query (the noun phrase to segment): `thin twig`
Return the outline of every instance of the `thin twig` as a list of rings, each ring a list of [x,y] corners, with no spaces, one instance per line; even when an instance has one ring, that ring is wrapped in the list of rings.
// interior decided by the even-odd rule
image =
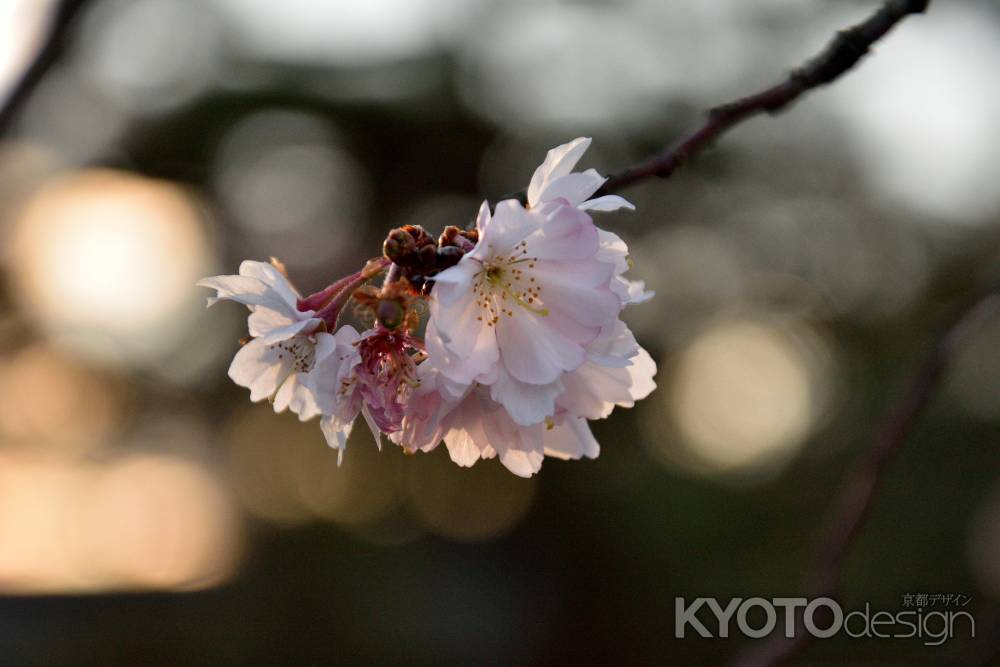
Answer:
[[[783,110],[805,93],[815,88],[831,83],[855,66],[860,59],[867,54],[873,44],[891,30],[894,25],[910,14],[924,13],[930,0],[888,0],[870,18],[859,24],[839,32],[822,52],[804,65],[793,71],[785,81],[758,93],[710,110],[704,123],[662,152],[609,178],[594,196],[599,196],[620,190],[652,176],[667,178],[692,158],[712,144],[719,137],[737,124],[762,113],[775,114]]]
[[[735,126],[750,118],[764,113],[775,114],[783,110],[808,91],[833,82],[856,65],[869,52],[871,46],[908,15],[925,12],[930,0],[888,0],[867,20],[850,28],[839,31],[823,51],[802,66],[792,71],[786,80],[759,93],[711,109],[702,123],[661,152],[610,177],[596,193],[595,197],[619,191],[653,176],[667,178],[697,155],[709,147],[722,135]],[[503,196],[499,200],[513,198],[525,203],[526,190]]]
[[[861,454],[839,489],[819,547],[811,593],[813,597],[836,597],[840,591],[844,561],[869,515],[875,498],[890,463],[939,388],[945,373],[957,350],[983,327],[984,323],[1000,314],[1000,283],[960,311],[952,321],[935,340],[899,400],[890,407],[877,427],[871,446]],[[780,633],[753,647],[739,658],[735,664],[743,666],[778,665],[791,658],[808,645],[812,639],[799,618],[795,636],[789,639]]]

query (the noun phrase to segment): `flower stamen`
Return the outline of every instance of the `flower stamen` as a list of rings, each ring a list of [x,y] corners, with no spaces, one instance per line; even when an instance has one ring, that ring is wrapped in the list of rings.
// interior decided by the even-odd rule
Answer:
[[[549,315],[549,309],[535,303],[541,300],[541,287],[537,285],[535,277],[529,275],[526,283],[524,270],[514,266],[528,261],[531,269],[538,258],[533,257],[514,258],[507,257],[498,262],[492,259],[486,261],[481,269],[474,277],[473,289],[478,306],[487,314],[486,322],[488,326],[494,326],[502,314],[513,318],[514,310],[506,305],[508,300],[542,317]],[[484,320],[483,315],[476,317],[480,321]],[[522,248],[522,254],[527,252]]]

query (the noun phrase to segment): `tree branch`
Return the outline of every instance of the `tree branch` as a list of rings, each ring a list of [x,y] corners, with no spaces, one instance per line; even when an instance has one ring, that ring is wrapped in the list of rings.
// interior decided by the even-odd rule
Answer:
[[[794,70],[785,81],[758,93],[709,110],[705,122],[662,152],[609,178],[594,196],[599,196],[615,192],[653,176],[667,178],[730,129],[749,118],[764,113],[775,114],[783,110],[808,91],[833,82],[856,65],[872,46],[907,15],[925,12],[930,0],[888,0],[867,20],[850,28],[840,31],[822,52],[804,65]]]
[[[861,454],[839,489],[818,550],[811,596],[835,598],[840,591],[844,561],[870,513],[872,505],[890,463],[939,388],[945,373],[957,350],[983,327],[986,321],[1000,314],[1000,283],[960,310],[957,315],[935,340],[898,401],[892,405],[876,428],[871,446]],[[805,631],[800,615],[793,639],[777,634],[751,648],[735,662],[742,666],[778,665],[791,658],[808,645],[813,638]]]

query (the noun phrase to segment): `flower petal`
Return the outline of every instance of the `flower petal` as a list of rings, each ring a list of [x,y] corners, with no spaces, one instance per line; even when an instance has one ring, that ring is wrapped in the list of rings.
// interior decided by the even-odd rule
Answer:
[[[591,144],[591,139],[582,137],[552,149],[548,151],[543,162],[534,172],[527,191],[527,200],[530,206],[535,206],[540,200],[540,196],[545,187],[550,181],[569,174]]]
[[[495,327],[503,364],[513,377],[523,382],[534,384],[547,384],[556,380],[562,372],[573,370],[584,362],[583,348],[564,336],[557,330],[542,323],[545,318],[523,310],[517,309],[512,316],[503,316]]]
[[[636,401],[647,396],[656,387],[653,377],[656,372],[656,365],[647,352],[638,346],[632,333],[623,322],[618,321],[614,327],[605,328],[600,337],[587,347],[587,361],[576,370],[562,377],[566,390],[558,397],[557,404],[561,410],[590,419],[606,418],[616,406],[632,407]]]
[[[525,427],[515,424],[503,408],[491,400],[484,392],[480,391],[477,395],[481,414],[481,424],[489,444],[495,450],[503,465],[516,474],[523,477],[529,477],[540,469],[544,455],[542,440],[542,425]]]
[[[353,427],[353,421],[344,422],[333,416],[324,416],[320,421],[320,428],[326,439],[328,446],[338,451],[338,466],[342,465],[343,455],[346,448],[347,441]]]
[[[488,458],[493,452],[484,429],[483,404],[489,399],[483,397],[483,389],[478,387],[466,395],[462,401],[449,413],[446,419],[448,426],[444,434],[444,441],[451,459],[458,465],[467,467],[472,465],[481,458]]]
[[[279,357],[279,350],[258,339],[254,339],[241,348],[234,357],[228,372],[230,378],[238,385],[251,390],[250,400],[256,402],[273,396],[292,371],[292,362],[287,356]]]
[[[575,207],[579,206],[589,199],[603,184],[607,179],[593,169],[589,169],[583,172],[568,174],[549,181],[539,195],[537,201],[543,203],[563,199],[571,206]]]
[[[621,309],[621,299],[608,288],[581,290],[555,284],[546,284],[543,293],[543,303],[554,312],[558,312],[585,327],[592,327],[595,331],[615,320]]]
[[[481,237],[492,218],[489,202],[484,200],[481,204],[476,217],[476,229]]]
[[[595,458],[599,455],[600,447],[593,435],[586,420],[578,417],[567,417],[554,427],[543,432],[544,451],[546,455],[565,460],[585,458]]]
[[[623,208],[630,210],[635,210],[635,206],[627,200],[617,195],[606,195],[588,200],[578,205],[578,209],[588,211],[588,210],[599,211],[614,211]]]
[[[457,429],[453,429],[444,434],[444,441],[450,457],[453,462],[462,467],[471,467],[481,458],[482,452],[469,432],[465,430]]]
[[[627,408],[634,404],[630,389],[631,381],[627,368],[607,368],[592,362],[587,362],[573,372],[566,375],[563,380],[565,391],[558,397],[557,406],[569,413],[590,419],[602,419],[610,415],[617,403]]]
[[[235,275],[220,275],[201,279],[195,285],[216,290],[217,296],[207,298],[207,306],[211,306],[220,300],[226,299],[237,301],[246,305],[258,305],[261,301],[261,296],[267,292],[267,288],[258,279]]]
[[[444,348],[458,359],[452,363],[441,359],[441,371],[467,360],[474,364],[474,368],[483,368],[495,363],[498,358],[494,328],[487,325],[473,291],[469,290],[450,307],[442,307],[431,304],[431,322],[436,323],[431,333],[438,336]],[[476,359],[472,360],[474,354]]]
[[[300,295],[285,276],[270,263],[246,260],[241,263],[239,270],[239,275],[255,278],[259,280],[270,288],[278,295],[294,310]]]
[[[282,384],[275,395],[273,406],[275,411],[279,413],[286,409],[290,409],[299,416],[300,421],[306,421],[320,414],[315,395],[309,385],[307,373],[294,373]]]
[[[496,382],[490,387],[490,395],[493,400],[503,405],[514,422],[522,426],[528,426],[540,423],[555,413],[555,400],[564,391],[564,386],[559,380],[546,384],[531,384],[520,382],[502,369]]]
[[[571,206],[560,202],[548,203],[534,210],[531,215],[537,220],[536,228],[528,235],[523,237],[528,244],[527,250],[528,255],[536,258],[568,261],[593,258],[600,248],[600,236],[589,215]]]
[[[614,268],[611,264],[598,260],[592,256],[582,260],[564,260],[548,259],[535,262],[535,267],[528,270],[527,275],[543,281],[543,285],[557,285],[561,288],[581,290],[587,288],[596,288],[608,286],[614,272]]]
[[[491,221],[485,228],[476,246],[463,260],[474,261],[482,261],[491,256],[497,256],[509,253],[514,247],[528,236],[541,230],[544,218],[528,211],[517,200],[510,199],[497,202]]]
[[[466,387],[476,379],[484,379],[496,367],[499,357],[495,334],[490,327],[480,326],[472,346],[464,357],[453,353],[444,343],[437,329],[437,320],[433,317],[429,320],[425,333],[425,343],[430,365],[434,368],[447,380],[441,388],[442,392],[456,398],[458,394],[463,394]],[[461,385],[457,392],[452,385]]]
[[[643,303],[651,299],[655,296],[655,291],[645,290],[645,282],[641,280],[634,281],[625,279],[620,276],[616,276],[611,284],[611,289],[619,298],[624,306]]]
[[[284,314],[269,308],[258,307],[248,316],[248,327],[250,335],[260,339],[267,344],[274,344],[291,338],[300,334],[308,334],[316,330],[323,321],[317,318],[299,319],[291,319]]]
[[[354,343],[361,337],[349,324],[338,330],[336,334],[320,333],[315,335],[314,365],[308,374],[308,383],[321,413],[325,415],[336,415],[343,421],[353,421],[360,408],[360,397],[356,396],[351,381],[354,367],[360,362],[360,355]]]
[[[632,358],[632,365],[627,368],[631,381],[630,393],[633,401],[641,400],[647,397],[657,386],[653,378],[657,372],[657,366],[655,362],[645,349],[640,348],[638,354]]]
[[[422,363],[417,368],[419,385],[412,393],[406,405],[406,413],[399,431],[389,435],[390,440],[410,451],[420,450],[431,451],[442,441],[446,428],[445,421],[458,405],[445,400],[438,388],[440,376],[428,363]]]
[[[251,310],[262,307],[272,309],[287,314],[290,319],[294,318],[294,312],[280,295],[267,285],[255,278],[235,275],[222,275],[205,278],[198,281],[195,285],[216,290],[217,296],[208,298],[207,303],[209,307],[222,299],[235,301],[248,306]]]
[[[628,270],[628,258],[629,252],[627,244],[617,235],[606,230],[598,229],[600,248],[597,254],[597,258],[601,261],[608,262],[614,265],[616,274],[621,274]]]
[[[381,451],[382,445],[381,431],[375,422],[367,407],[368,406],[363,406],[361,412],[368,427],[374,438],[378,450]]]
[[[497,450],[501,462],[508,470],[521,477],[530,478],[540,470],[544,457],[544,448],[521,448],[520,443],[517,444],[509,444]]]
[[[480,265],[468,257],[463,257],[458,264],[438,273],[434,277],[433,299],[442,306],[447,307],[451,306],[470,291],[474,276],[480,269]]]

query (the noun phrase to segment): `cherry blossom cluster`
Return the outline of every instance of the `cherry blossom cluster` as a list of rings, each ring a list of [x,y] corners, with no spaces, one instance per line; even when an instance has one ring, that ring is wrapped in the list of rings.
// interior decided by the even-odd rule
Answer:
[[[582,138],[551,150],[532,177],[524,203],[514,198],[481,206],[473,229],[447,228],[437,240],[417,225],[395,229],[386,237],[382,257],[370,260],[364,268],[303,299],[294,288],[280,262],[243,261],[237,275],[208,277],[197,284],[216,290],[208,305],[224,298],[247,305],[249,336],[228,369],[233,382],[250,390],[251,401],[270,400],[276,412],[291,410],[303,421],[318,417],[321,430],[341,461],[355,419],[362,416],[380,448],[384,437],[409,453],[433,450],[443,441],[453,461],[465,467],[495,456],[514,474],[526,477],[538,472],[545,456],[566,459],[595,458],[600,450],[587,422],[608,417],[616,406],[631,407],[654,389],[655,364],[620,317],[624,308],[651,298],[642,282],[624,278],[630,265],[627,246],[617,235],[596,227],[589,213],[635,207],[616,194],[592,198],[606,179],[592,169],[572,172],[591,140]],[[339,321],[349,303],[363,325],[363,332]],[[384,273],[381,287],[369,283]]]

